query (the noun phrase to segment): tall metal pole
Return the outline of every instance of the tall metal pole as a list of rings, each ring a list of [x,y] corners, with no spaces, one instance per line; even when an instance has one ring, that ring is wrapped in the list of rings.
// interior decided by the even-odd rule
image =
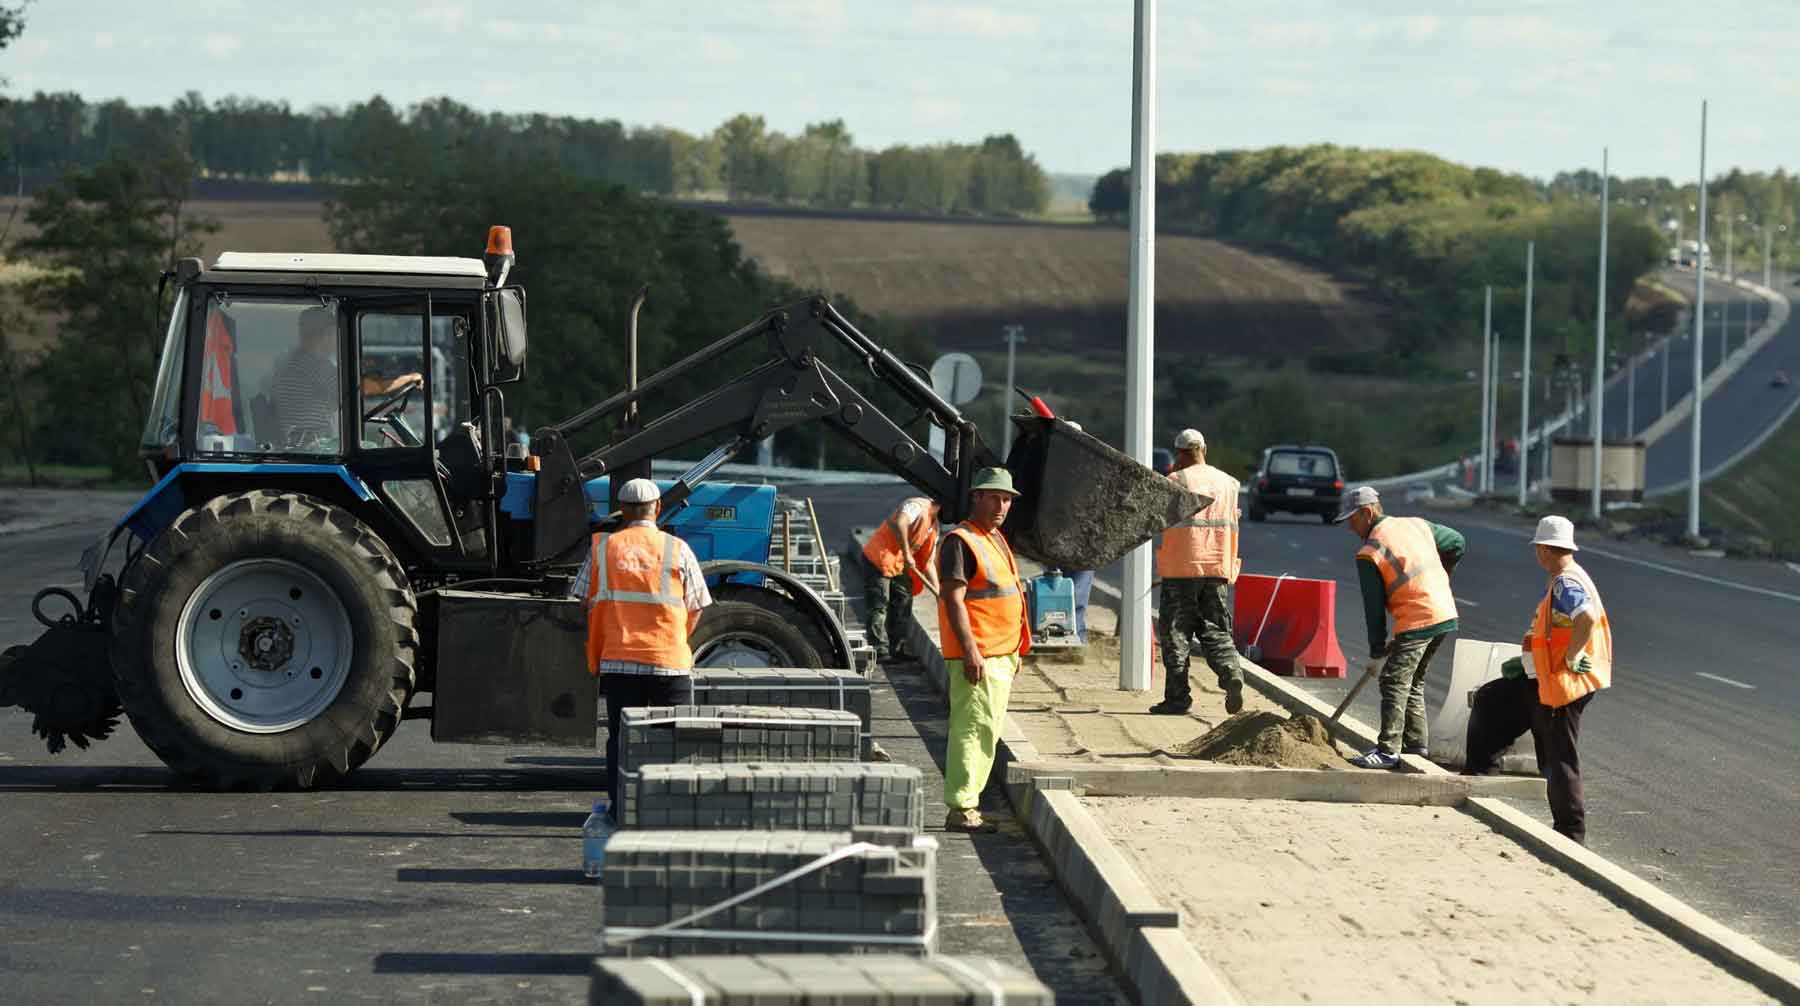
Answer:
[[[1727,267],[1726,274],[1728,284],[1735,289],[1737,282],[1734,261],[1733,218],[1728,212],[1726,216],[1727,230]],[[1721,354],[1720,365],[1722,365],[1729,352],[1730,307],[1734,297],[1725,301],[1721,306],[1722,313],[1721,326]]]
[[[1497,433],[1499,424],[1500,362],[1500,345],[1497,330],[1493,335],[1490,357],[1490,404],[1489,427],[1483,432],[1491,446],[1487,476],[1488,491],[1492,493],[1497,491],[1497,466],[1499,458]]]
[[[1481,374],[1482,394],[1479,472],[1476,489],[1485,496],[1490,490],[1493,416],[1492,385],[1492,287],[1485,288],[1482,342],[1483,361]]]
[[[1601,202],[1601,223],[1598,274],[1595,374],[1592,392],[1592,415],[1590,424],[1593,440],[1593,484],[1591,490],[1591,511],[1593,519],[1598,520],[1602,514],[1602,481],[1603,477],[1604,413],[1606,334],[1607,252],[1609,212],[1609,168],[1608,151],[1603,147],[1603,160]]]
[[[1661,392],[1660,405],[1658,414],[1659,418],[1667,413],[1668,409],[1669,381],[1669,360],[1673,338],[1672,334],[1664,337],[1662,349],[1662,359]]]
[[[1763,228],[1765,243],[1763,261],[1763,287],[1770,288],[1772,280],[1771,266],[1773,226],[1765,221]]]
[[[1153,417],[1155,174],[1156,0],[1135,0],[1134,63],[1131,174],[1129,327],[1127,345],[1125,453],[1146,466],[1151,462]],[[1150,617],[1148,599],[1151,577],[1151,555],[1148,545],[1133,549],[1124,559],[1119,633],[1121,642],[1120,689],[1130,691],[1147,691],[1151,681]]]
[[[1534,273],[1534,241],[1528,241],[1526,261],[1526,286],[1523,337],[1520,434],[1520,452],[1518,462],[1518,505],[1523,508],[1527,502],[1530,449],[1529,430],[1531,373],[1531,351]],[[1547,444],[1540,448],[1547,451]]]
[[[1687,532],[1690,538],[1698,538],[1700,526],[1700,479],[1703,399],[1702,391],[1703,373],[1703,324],[1705,305],[1704,268],[1697,268],[1694,322],[1694,342],[1692,362],[1692,407],[1690,437],[1690,475]],[[1703,255],[1706,245],[1706,226],[1707,178],[1705,165],[1706,151],[1707,101],[1702,101],[1699,186],[1700,192],[1699,227],[1699,246]]]
[[[1015,384],[1015,366],[1016,344],[1025,341],[1023,326],[1014,324],[1004,326],[1004,340],[1007,344],[1007,359],[1006,382],[1002,392],[1003,457],[1010,457],[1014,431],[1014,426],[1010,419],[1008,407]]]

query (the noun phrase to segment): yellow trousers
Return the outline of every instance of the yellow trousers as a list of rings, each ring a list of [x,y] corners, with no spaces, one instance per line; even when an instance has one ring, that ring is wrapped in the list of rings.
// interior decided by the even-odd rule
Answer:
[[[1014,678],[1020,666],[1020,657],[1016,654],[984,658],[982,681],[971,685],[964,676],[964,662],[959,659],[947,660],[950,714],[945,770],[945,803],[951,810],[976,808],[996,758],[997,744]]]

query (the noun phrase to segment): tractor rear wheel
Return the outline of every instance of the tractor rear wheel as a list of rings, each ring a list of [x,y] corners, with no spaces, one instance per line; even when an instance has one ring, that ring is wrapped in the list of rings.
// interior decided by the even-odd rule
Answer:
[[[341,777],[365,762],[394,732],[415,683],[417,604],[397,559],[376,534],[351,513],[308,495],[257,491],[216,497],[178,517],[127,571],[115,617],[113,660],[121,702],[140,737],[166,764],[190,783],[219,788],[309,787]]]
[[[740,600],[717,600],[702,612],[688,639],[696,667],[743,668],[819,668],[824,666],[821,654],[796,626],[759,604]]]

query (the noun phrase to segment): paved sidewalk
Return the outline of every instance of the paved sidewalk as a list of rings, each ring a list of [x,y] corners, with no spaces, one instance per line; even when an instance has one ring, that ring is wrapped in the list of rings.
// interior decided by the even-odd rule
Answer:
[[[1263,800],[1083,796],[1082,802],[1145,881],[1181,911],[1183,935],[1245,1002],[1558,1003],[1767,1002],[1769,997],[1643,923],[1607,899],[1464,812],[1442,808]],[[1119,692],[1116,643],[1099,639],[1084,663],[1029,658],[1011,695],[1012,721],[1044,758],[1145,765],[1224,720],[1223,697],[1203,661],[1193,665],[1195,704],[1187,717],[1149,716],[1144,710],[1160,696],[1161,668],[1156,671],[1154,695]],[[1255,691],[1246,693],[1246,709],[1277,708]],[[1110,612],[1092,610],[1095,631],[1110,628]],[[916,609],[924,625],[934,628],[935,612],[922,603]]]

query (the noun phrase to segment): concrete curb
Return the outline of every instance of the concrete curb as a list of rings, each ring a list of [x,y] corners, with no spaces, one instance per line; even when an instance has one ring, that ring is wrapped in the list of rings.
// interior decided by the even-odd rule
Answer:
[[[1472,797],[1459,808],[1620,906],[1634,916],[1737,977],[1750,982],[1784,1002],[1800,1002],[1800,965],[1767,949],[1750,937],[1734,931],[1648,882],[1495,798]],[[1246,678],[1257,690],[1292,712],[1328,716],[1331,710],[1320,701],[1245,660]],[[1372,748],[1376,738],[1366,725],[1347,717],[1337,723],[1334,735]],[[1414,756],[1402,756],[1404,771],[1441,775],[1452,774],[1436,764]]]
[[[1016,763],[1041,761],[1041,756],[1009,714],[1003,722],[995,770],[1007,781],[1004,789],[1017,817],[1044,854],[1060,884],[1097,937],[1109,959],[1142,1004],[1236,1004],[1243,1001],[1179,931],[1179,913],[1159,903],[1139,874],[1126,862],[1085,807],[1071,792],[1048,788],[1029,777],[1014,783],[1012,766]],[[948,668],[938,646],[915,616],[911,623],[908,642],[940,694],[948,695]]]
[[[1541,777],[1479,776],[1350,770],[1164,765],[1123,765],[1074,761],[1015,762],[1009,768],[1008,785],[1068,777],[1076,791],[1087,796],[1258,799],[1418,806],[1459,807],[1474,797],[1544,799],[1545,785]]]

